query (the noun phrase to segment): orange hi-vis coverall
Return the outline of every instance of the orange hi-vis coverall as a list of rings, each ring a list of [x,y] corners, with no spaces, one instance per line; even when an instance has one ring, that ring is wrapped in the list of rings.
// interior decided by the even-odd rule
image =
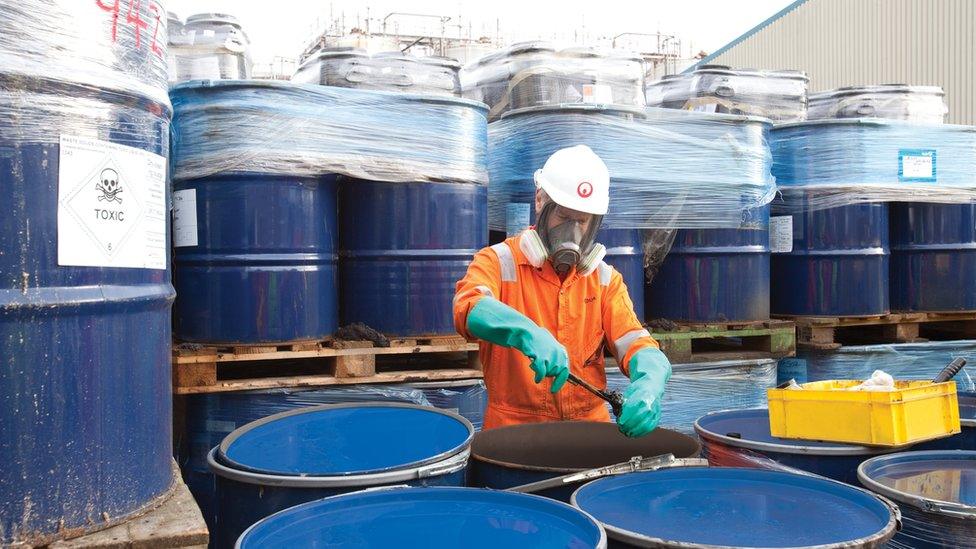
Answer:
[[[588,276],[579,276],[574,268],[562,282],[548,261],[540,268],[533,267],[519,249],[520,235],[478,251],[463,279],[458,282],[454,302],[454,317],[456,330],[470,341],[476,340],[467,329],[468,315],[477,302],[485,296],[491,296],[520,312],[553,335],[566,348],[571,372],[598,387],[605,388],[604,344],[610,349],[624,374],[630,376],[627,366],[634,353],[645,348],[659,346],[638,321],[621,275],[604,262]],[[489,429],[515,424],[559,420],[609,421],[609,414],[603,400],[581,388],[568,383],[556,394],[550,393],[551,377],[536,385],[529,359],[518,350],[480,341],[480,356],[489,397],[483,427]]]

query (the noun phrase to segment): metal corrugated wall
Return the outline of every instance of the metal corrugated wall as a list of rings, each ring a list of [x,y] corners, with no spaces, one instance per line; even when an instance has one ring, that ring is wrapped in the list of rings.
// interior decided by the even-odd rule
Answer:
[[[819,91],[843,86],[888,83],[942,86],[946,90],[950,123],[976,125],[976,0],[809,0],[708,62],[743,68],[797,69],[806,71],[810,77],[810,91]]]

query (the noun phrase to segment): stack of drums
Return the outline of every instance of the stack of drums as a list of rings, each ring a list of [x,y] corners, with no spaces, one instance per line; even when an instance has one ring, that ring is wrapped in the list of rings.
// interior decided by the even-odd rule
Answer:
[[[816,184],[849,184],[877,180],[865,158],[872,152],[868,143],[877,138],[880,125],[862,120],[829,120],[779,126],[772,131],[773,173],[786,199],[774,202],[775,225],[781,228],[785,246],[774,251],[771,264],[771,311],[775,314],[825,316],[864,316],[884,314],[889,311],[888,273],[889,269],[888,206],[882,202],[863,203],[824,208],[816,207],[823,196],[815,188]],[[811,185],[801,190],[789,188],[795,185]]]
[[[963,204],[946,204],[915,202],[892,203],[890,207],[891,239],[891,306],[894,311],[976,311],[976,285],[972,284],[976,277],[976,200]],[[939,185],[972,185],[976,166],[976,127],[938,124],[916,124],[917,132],[930,140],[933,148],[932,179]]]
[[[168,189],[166,175],[171,109],[167,94],[165,47],[158,55],[149,49],[150,39],[135,26],[119,24],[115,35],[112,14],[93,3],[65,2],[0,3],[0,180],[8,199],[8,211],[0,219],[0,352],[4,364],[0,376],[0,546],[35,546],[105,528],[157,506],[173,486],[170,374],[172,288],[168,257]],[[155,18],[148,3],[126,2],[122,9],[146,22]]]
[[[660,318],[693,322],[713,322],[769,320],[769,304],[770,251],[769,244],[769,207],[743,211],[742,227],[737,229],[693,229],[679,230],[669,253],[647,291],[647,319]],[[700,114],[689,133],[701,139],[734,137],[745,150],[765,150],[771,123],[766,119],[716,114]],[[732,178],[730,171],[741,170],[741,180],[758,183],[768,180],[769,161],[730,163],[727,170],[717,178]],[[683,123],[691,124],[691,118]]]
[[[484,162],[486,140],[485,105],[457,98],[398,94],[257,81],[221,81],[183,84],[170,91],[177,111],[176,213],[176,281],[179,298],[176,308],[176,334],[180,340],[204,343],[260,344],[316,340],[329,336],[342,324],[361,322],[392,336],[454,334],[451,306],[456,281],[462,277],[473,255],[487,243],[487,203]],[[424,128],[432,141],[405,152],[396,148],[405,134],[386,135],[395,128]],[[261,148],[268,123],[294,129],[267,148]],[[328,117],[322,126],[305,127],[313,116]]]
[[[231,547],[243,531],[261,519],[292,506],[326,497],[371,487],[395,485],[435,486],[463,486],[473,429],[468,421],[454,413],[410,404],[378,403],[357,403],[320,406],[279,413],[248,424],[232,432],[208,456],[209,465],[216,475],[216,532],[212,533],[217,548]]]
[[[573,505],[591,515],[603,525],[614,547],[658,547],[679,549],[732,547],[741,548],[787,548],[814,547],[826,549],[882,547],[896,533],[898,514],[891,504],[866,491],[834,481],[813,476],[752,469],[685,467],[625,474],[595,480],[578,489],[572,496]]]
[[[452,305],[456,282],[463,277],[475,253],[488,244],[487,187],[471,173],[471,177],[433,183],[404,181],[393,182],[343,178],[339,188],[339,249],[340,318],[343,325],[361,321],[382,333],[399,336],[446,335],[455,334]],[[483,121],[487,111],[484,105],[469,100],[436,96],[416,96],[416,101],[435,107],[423,112],[468,111],[471,119],[479,118]],[[484,147],[486,142],[485,126],[484,122],[466,128],[479,131],[471,135],[457,135],[458,147]],[[439,126],[442,121],[417,115],[416,127]]]
[[[292,175],[234,171],[234,158],[228,158],[228,171],[200,178],[177,180],[174,193],[178,218],[175,242],[176,289],[179,295],[175,309],[175,335],[179,340],[206,343],[256,343],[313,340],[332,334],[338,326],[337,296],[336,176]],[[257,81],[226,81],[181,84],[170,91],[177,108],[177,123],[181,118],[196,119],[239,102],[249,104],[251,116],[275,120],[277,93],[302,93],[301,88]],[[184,139],[181,127],[177,124],[177,138]]]
[[[858,478],[865,487],[896,502],[901,511],[902,527],[888,546],[894,549],[928,549],[973,547],[976,542],[976,451],[912,451],[877,457],[864,462],[858,469]]]

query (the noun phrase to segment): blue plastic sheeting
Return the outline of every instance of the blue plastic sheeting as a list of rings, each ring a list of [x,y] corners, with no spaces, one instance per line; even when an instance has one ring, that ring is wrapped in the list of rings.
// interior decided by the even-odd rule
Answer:
[[[873,547],[890,538],[896,528],[896,519],[890,508],[872,494],[835,481],[781,472],[743,469],[689,467],[628,474],[596,480],[579,489],[573,496],[574,505],[590,514],[604,525],[610,539],[648,546],[653,541],[675,544],[680,543],[727,547]]]
[[[605,532],[593,519],[566,504],[538,496],[470,488],[393,488],[384,490],[357,492],[307,503],[278,513],[258,523],[241,536],[239,548],[352,547],[501,548],[529,547],[538,548],[601,548],[606,546]]]
[[[480,431],[482,427],[484,418],[484,412],[487,405],[487,390],[483,382],[479,381],[472,382],[468,381],[461,382],[430,383],[411,385],[411,387],[419,388],[432,406],[457,413],[471,422],[476,431]]]
[[[718,410],[766,406],[766,389],[776,386],[777,366],[776,360],[751,360],[688,364],[673,364],[672,376],[666,387],[659,426],[690,434],[694,432],[694,421],[706,414]],[[607,388],[623,392],[630,382],[617,368],[607,368]]]
[[[311,476],[364,475],[413,467],[437,461],[460,452],[470,444],[474,429],[461,417],[431,408],[405,404],[381,403],[357,403],[326,405],[280,413],[249,424],[228,435],[219,448],[218,457],[225,464],[237,469],[276,475],[294,474]]]
[[[947,547],[971,547],[976,539],[976,452],[941,451],[925,452],[910,451],[876,458],[866,462],[859,468],[859,478],[866,487],[895,501],[901,510],[903,528],[887,546],[896,549],[940,548]]]
[[[976,200],[976,127],[944,124],[921,124],[902,121],[875,119],[845,119],[816,121],[778,126],[771,132],[770,143],[774,160],[773,173],[788,208],[794,211],[807,211],[868,202],[922,202],[967,203]],[[799,194],[804,200],[791,200]]]
[[[492,230],[506,230],[507,205],[514,203],[531,203],[535,190],[533,175],[554,151],[583,143],[595,151],[607,164],[611,178],[611,203],[602,227],[612,229],[657,228],[738,228],[753,221],[745,213],[767,204],[774,195],[774,181],[770,174],[771,158],[767,143],[770,122],[764,119],[664,109],[632,109],[573,105],[521,109],[507,114],[489,128],[489,169],[491,180],[489,191],[489,225]]]
[[[372,181],[463,182],[486,184],[487,106],[465,99],[265,81],[189,81],[172,88],[170,94],[174,107],[172,173],[174,180],[193,179],[223,173],[314,175],[339,174]]]
[[[931,380],[956,357],[965,358],[970,365],[976,366],[976,340],[952,341],[881,345],[847,346],[831,351],[798,350],[797,358],[780,359],[778,382],[782,383],[792,378],[799,383],[837,379],[868,379],[875,370],[883,370],[899,380]],[[976,391],[972,366],[967,366],[953,378],[957,385],[957,391]]]

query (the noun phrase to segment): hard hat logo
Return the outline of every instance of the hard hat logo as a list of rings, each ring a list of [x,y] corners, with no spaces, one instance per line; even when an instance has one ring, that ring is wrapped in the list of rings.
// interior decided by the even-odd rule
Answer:
[[[583,198],[587,198],[591,196],[593,192],[593,185],[585,180],[578,185],[577,190],[578,195]]]

